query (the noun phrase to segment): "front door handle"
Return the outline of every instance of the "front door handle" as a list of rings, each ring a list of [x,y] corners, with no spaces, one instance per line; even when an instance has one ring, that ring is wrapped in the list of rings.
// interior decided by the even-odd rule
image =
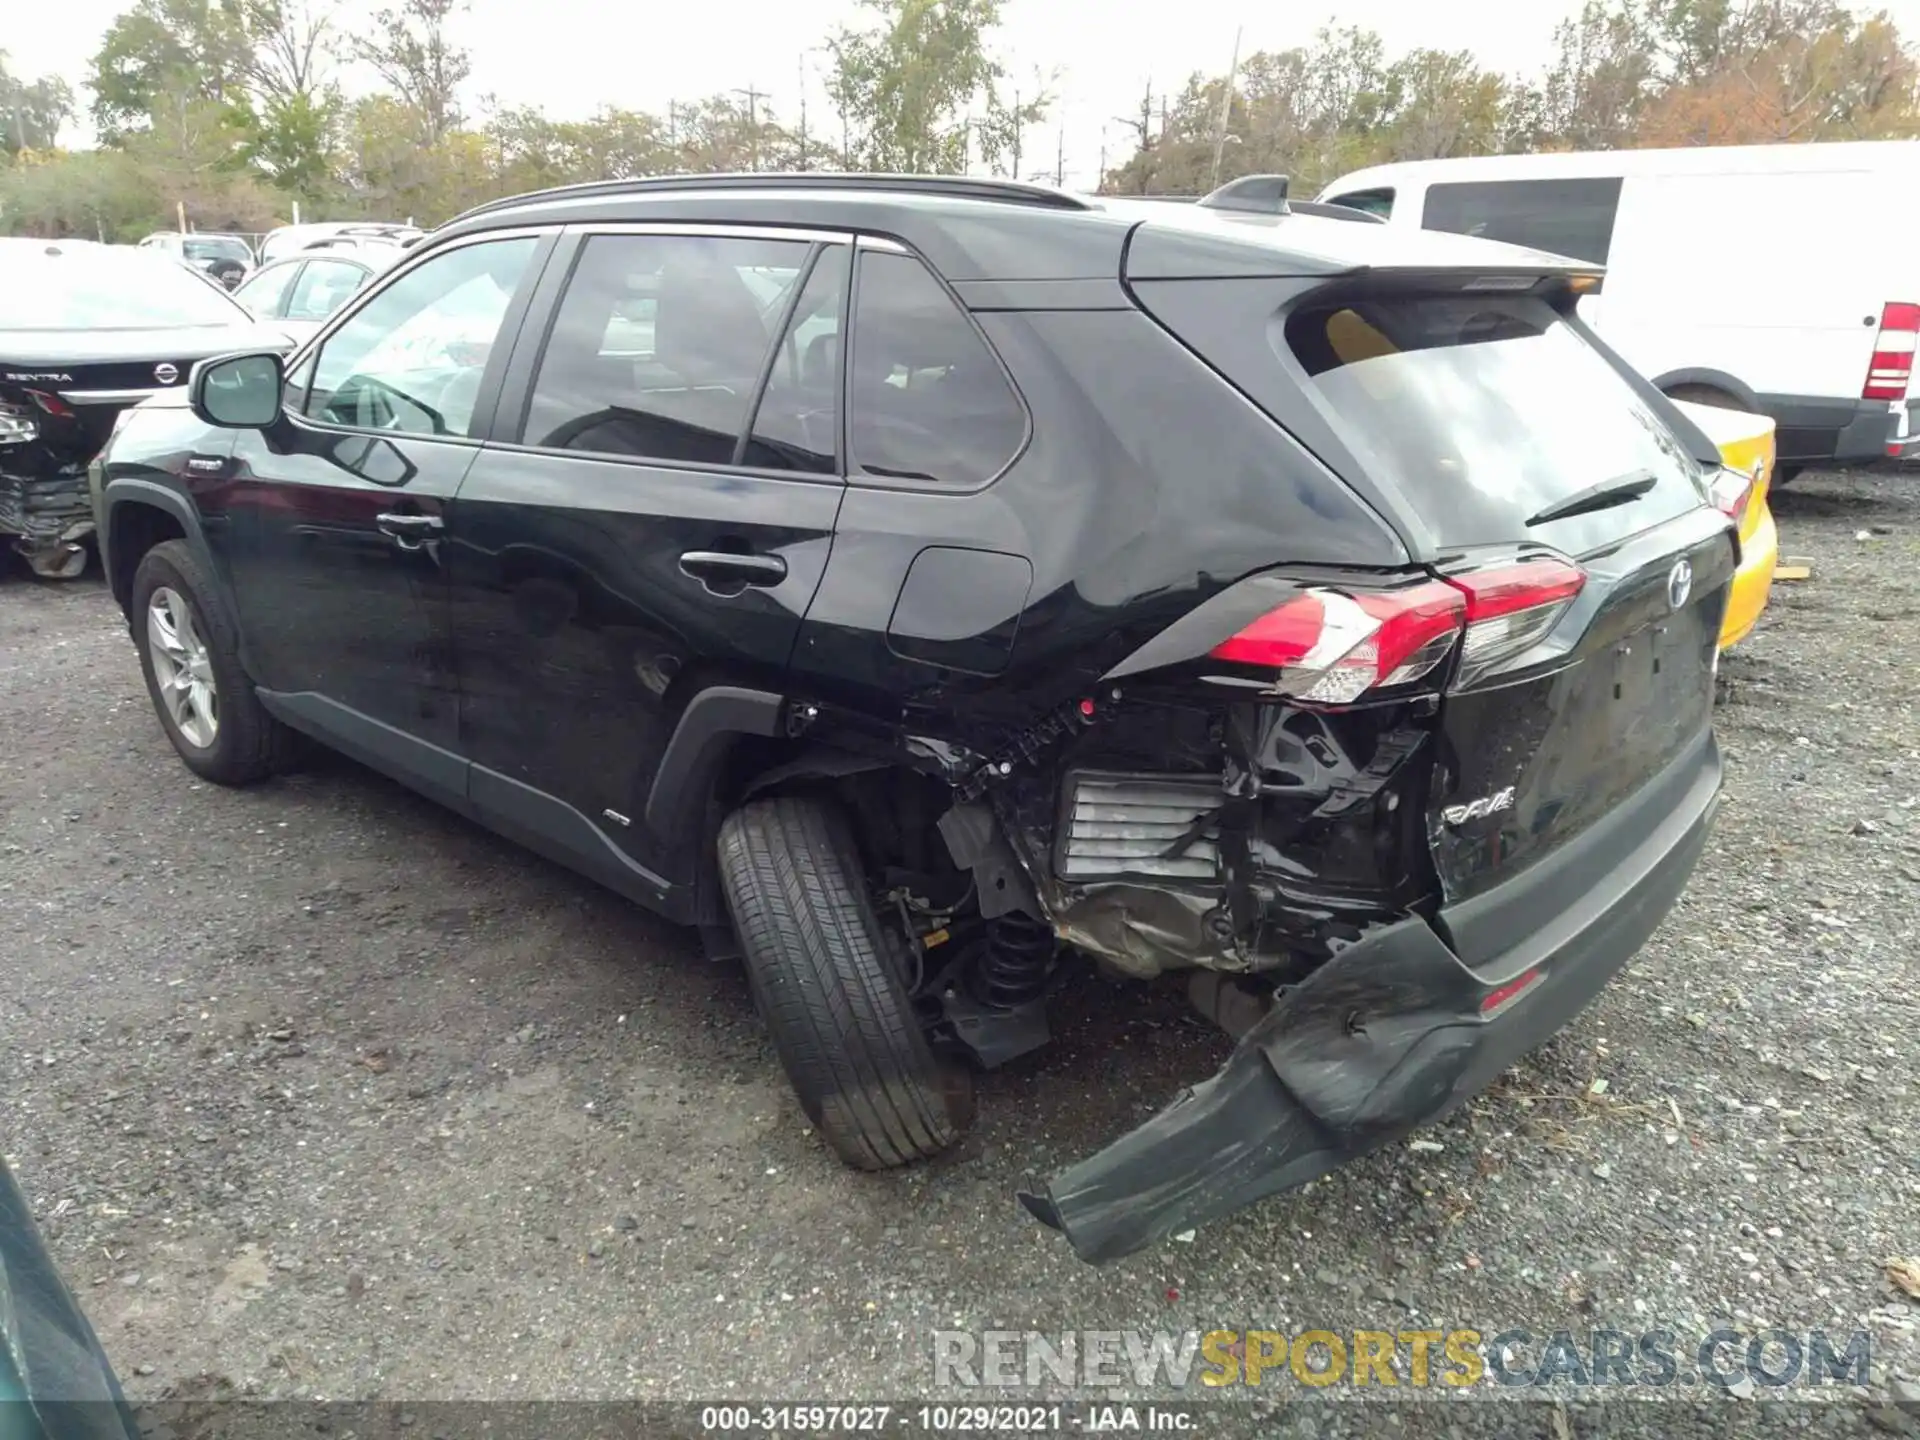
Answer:
[[[695,550],[683,553],[678,559],[682,572],[711,586],[718,584],[772,586],[781,583],[789,573],[786,561],[778,555]]]
[[[381,532],[396,540],[400,549],[408,551],[420,550],[429,542],[438,538],[445,528],[441,516],[416,513],[381,513],[376,518],[376,525]]]

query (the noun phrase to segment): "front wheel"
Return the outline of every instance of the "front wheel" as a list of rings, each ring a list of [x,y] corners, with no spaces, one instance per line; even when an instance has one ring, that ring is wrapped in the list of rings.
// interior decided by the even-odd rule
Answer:
[[[186,542],[171,539],[148,550],[136,570],[131,592],[132,631],[149,693],[165,731],[184,763],[201,777],[225,785],[244,785],[273,774],[290,759],[295,737],[263,709],[239,660],[236,634],[217,605],[211,580]]]
[[[867,894],[861,862],[843,813],[827,802],[809,797],[787,796],[754,801],[726,817],[719,834],[719,870],[757,1005],[803,1109],[847,1165],[868,1170],[896,1167],[937,1153],[956,1140],[967,1104],[965,1071],[943,1071],[920,1026]]]

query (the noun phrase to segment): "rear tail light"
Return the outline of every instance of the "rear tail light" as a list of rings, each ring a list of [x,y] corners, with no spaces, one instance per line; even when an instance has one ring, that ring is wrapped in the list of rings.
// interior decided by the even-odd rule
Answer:
[[[1753,473],[1745,474],[1730,468],[1723,468],[1710,485],[1710,497],[1715,507],[1738,522],[1742,522],[1756,489],[1760,468],[1757,464]]]
[[[1466,593],[1468,626],[1456,685],[1466,686],[1528,650],[1549,634],[1585,584],[1586,574],[1573,564],[1551,558],[1460,574],[1451,581]]]
[[[1567,562],[1547,559],[1469,572],[1392,591],[1345,592],[1326,588],[1309,589],[1249,625],[1211,651],[1213,658],[1275,670],[1274,689],[1293,698],[1327,704],[1349,704],[1372,691],[1416,682],[1441,665],[1464,634],[1459,684],[1469,683],[1544,639],[1585,583],[1585,573]]]
[[[1865,385],[1861,393],[1863,399],[1897,401],[1905,398],[1915,358],[1916,341],[1920,339],[1920,304],[1889,302],[1884,306],[1881,324]]]
[[[1297,698],[1331,704],[1350,703],[1371,689],[1417,681],[1446,658],[1463,623],[1465,606],[1459,591],[1436,580],[1396,591],[1349,594],[1326,588],[1309,589],[1254,622],[1210,652],[1215,658],[1277,670],[1276,688]]]

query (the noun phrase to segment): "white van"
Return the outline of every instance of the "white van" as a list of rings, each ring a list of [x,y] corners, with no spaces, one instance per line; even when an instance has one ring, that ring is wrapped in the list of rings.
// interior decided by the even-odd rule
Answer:
[[[1319,199],[1376,214],[1391,224],[1486,236],[1606,265],[1604,284],[1580,301],[1580,315],[1634,366],[1670,395],[1767,414],[1776,421],[1780,477],[1806,466],[1920,456],[1920,387],[1913,372],[1920,330],[1920,142],[1851,142],[1483,157],[1390,164],[1352,173],[1324,189]]]

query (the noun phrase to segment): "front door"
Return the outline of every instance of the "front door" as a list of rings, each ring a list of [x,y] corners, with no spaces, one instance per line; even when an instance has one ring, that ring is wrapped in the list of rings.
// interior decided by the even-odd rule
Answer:
[[[645,820],[648,794],[677,721],[692,696],[714,683],[777,690],[827,558],[842,490],[837,459],[839,344],[850,248],[844,240],[664,229],[571,235],[556,254],[511,366],[494,433],[462,485],[448,547],[462,701],[458,743],[473,763],[472,802],[490,821],[537,844],[611,860],[590,868],[646,899],[690,879],[693,858],[677,834],[653,834]]]
[[[230,462],[233,580],[245,626],[246,659],[254,679],[291,719],[370,763],[407,773],[446,800],[464,800],[462,765],[455,758],[457,712],[447,611],[443,540],[449,503],[478,452],[475,430],[486,423],[504,365],[516,300],[531,287],[543,238],[523,235],[452,247],[397,276],[353,311],[293,373],[284,418],[270,429],[241,432]]]

